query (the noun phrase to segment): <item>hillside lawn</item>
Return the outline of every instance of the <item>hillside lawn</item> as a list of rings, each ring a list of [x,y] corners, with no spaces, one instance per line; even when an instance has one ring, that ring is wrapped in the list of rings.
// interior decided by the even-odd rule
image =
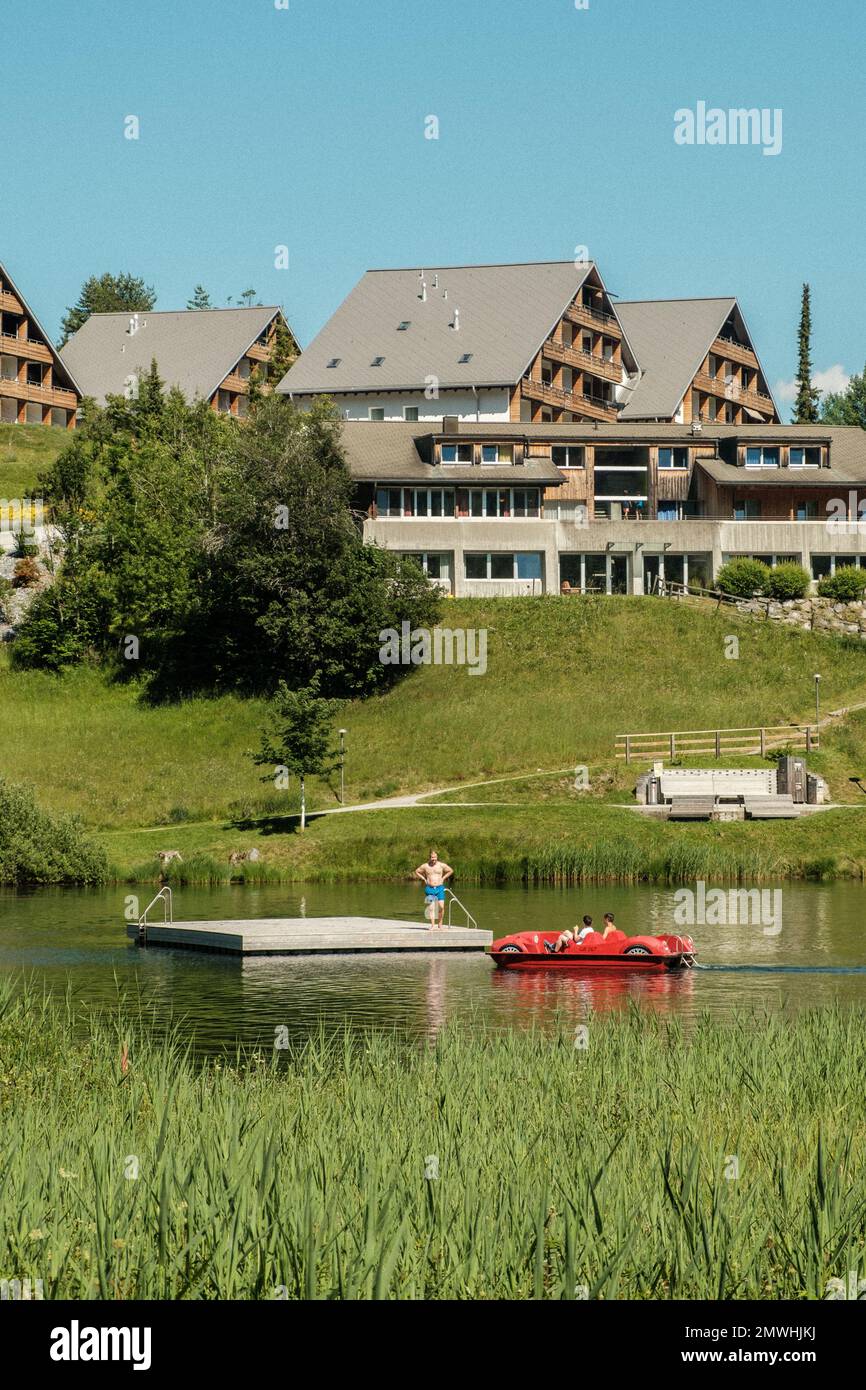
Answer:
[[[714,875],[861,875],[866,843],[866,796],[850,778],[866,774],[866,713],[829,727],[809,763],[828,778],[834,799],[851,807],[793,823],[668,826],[647,822],[630,809],[635,778],[647,765],[615,763],[613,752],[616,733],[806,722],[813,718],[813,672],[820,671],[823,712],[866,699],[866,652],[860,644],[788,629],[730,613],[698,611],[646,598],[554,598],[447,601],[441,625],[487,629],[487,673],[452,667],[417,667],[389,694],[343,707],[336,722],[346,728],[346,799],[348,803],[454,787],[441,801],[480,801],[482,807],[435,806],[320,817],[303,837],[296,833],[297,787],[278,793],[244,753],[257,747],[266,703],[229,696],[153,708],[134,684],[113,684],[95,669],[76,669],[61,677],[10,671],[7,653],[0,655],[0,732],[5,777],[33,784],[45,809],[78,812],[103,841],[120,876],[155,877],[158,849],[180,848],[188,877],[228,876],[228,852],[258,844],[264,859],[249,877],[395,876],[434,839],[476,879],[593,874],[617,877],[676,875],[683,855]],[[308,800],[313,811],[336,807],[338,788],[312,781]],[[575,791],[573,769],[589,766],[590,790]],[[739,636],[739,660],[725,659],[726,636]],[[513,777],[484,788],[470,784]]]
[[[38,475],[46,470],[70,440],[70,433],[62,429],[37,425],[4,424],[0,424],[0,498],[10,499],[39,495]]]

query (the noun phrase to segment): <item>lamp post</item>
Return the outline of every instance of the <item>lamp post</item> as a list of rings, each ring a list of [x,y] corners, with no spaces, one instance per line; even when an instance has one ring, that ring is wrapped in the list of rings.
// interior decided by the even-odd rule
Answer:
[[[344,805],[344,773],[345,751],[345,736],[348,731],[344,728],[339,728],[340,746],[340,803]]]
[[[819,733],[820,719],[820,684],[821,676],[818,672],[814,674],[815,692],[816,731]]]

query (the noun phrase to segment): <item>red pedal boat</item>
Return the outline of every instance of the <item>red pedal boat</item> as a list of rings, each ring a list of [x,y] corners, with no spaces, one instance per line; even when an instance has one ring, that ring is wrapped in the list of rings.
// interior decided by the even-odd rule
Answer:
[[[690,968],[694,963],[696,951],[694,941],[688,936],[669,935],[629,937],[619,931],[612,932],[605,938],[598,932],[589,933],[578,946],[571,942],[565,950],[554,954],[545,950],[545,941],[553,945],[561,934],[557,931],[537,932],[526,931],[505,937],[493,942],[490,955],[498,967],[509,969],[539,969],[608,968],[650,970],[677,970]]]

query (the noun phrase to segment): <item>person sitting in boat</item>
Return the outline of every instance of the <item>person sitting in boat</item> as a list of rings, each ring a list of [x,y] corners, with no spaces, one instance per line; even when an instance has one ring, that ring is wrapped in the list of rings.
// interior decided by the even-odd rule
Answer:
[[[562,953],[571,943],[579,944],[589,934],[593,931],[593,920],[591,916],[584,914],[581,928],[575,927],[574,931],[564,930],[555,943],[545,942],[545,950],[549,953]]]

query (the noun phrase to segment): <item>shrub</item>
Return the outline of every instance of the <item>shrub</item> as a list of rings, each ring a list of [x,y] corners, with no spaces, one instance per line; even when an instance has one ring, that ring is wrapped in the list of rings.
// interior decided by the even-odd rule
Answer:
[[[78,821],[71,817],[50,815],[39,807],[31,788],[12,784],[0,777],[0,884],[72,884],[91,885],[104,882],[107,875],[107,864],[104,851],[86,838]]]
[[[717,587],[725,593],[736,597],[747,598],[764,592],[769,581],[770,569],[763,562],[747,558],[741,558],[730,561],[721,568],[717,577]]]
[[[862,598],[866,587],[866,571],[851,565],[840,567],[834,575],[827,576],[818,582],[817,591],[820,596],[842,601],[854,601]]]
[[[12,552],[13,556],[17,559],[36,557],[39,549],[37,544],[28,538],[28,533],[23,530],[20,530],[14,533],[14,543]]]
[[[8,598],[12,590],[12,584],[10,580],[4,576],[0,575],[0,619],[4,614],[4,605]]]
[[[15,564],[12,582],[13,587],[20,588],[29,587],[38,582],[40,575],[38,562],[33,558],[28,556],[17,560]]]
[[[809,590],[811,581],[810,574],[799,564],[790,562],[780,564],[771,570],[766,585],[766,591],[772,598],[783,601],[803,598]]]

